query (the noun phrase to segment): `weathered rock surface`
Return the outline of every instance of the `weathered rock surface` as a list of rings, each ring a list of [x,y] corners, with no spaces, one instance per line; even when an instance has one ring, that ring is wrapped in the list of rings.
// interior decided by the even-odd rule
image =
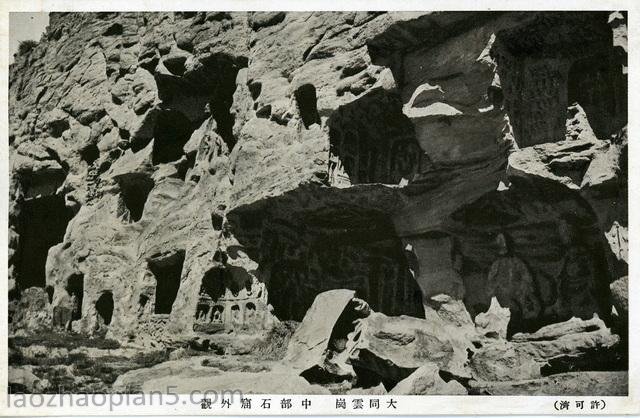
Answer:
[[[510,312],[508,308],[501,307],[496,297],[493,297],[488,310],[477,315],[475,319],[475,324],[480,333],[485,336],[492,336],[506,339],[507,337],[508,324],[510,320]]]
[[[172,376],[163,378],[150,379],[142,384],[141,389],[144,393],[162,390],[174,385],[176,393],[183,394],[193,393],[195,390],[203,393],[208,390],[219,391],[237,390],[247,394],[262,394],[266,393],[281,394],[305,394],[328,395],[329,391],[317,385],[311,385],[303,378],[290,373],[264,372],[260,373],[234,372],[229,372],[216,376],[209,375],[193,377]]]
[[[311,385],[303,378],[281,368],[279,369],[268,362],[245,359],[241,361],[230,361],[223,359],[214,359],[204,360],[201,356],[178,360],[168,361],[146,369],[133,370],[118,377],[113,386],[114,390],[125,391],[142,391],[146,393],[153,391],[165,391],[169,386],[177,393],[192,393],[196,390],[203,392],[209,390],[223,391],[238,390],[244,393],[256,393],[329,394],[328,390],[316,385]]]
[[[467,355],[467,349],[471,343],[459,335],[449,333],[444,324],[438,321],[432,321],[405,316],[395,317],[389,317],[383,314],[374,312],[369,316],[359,321],[351,337],[353,344],[350,348],[350,360],[354,367],[366,369],[380,377],[385,382],[397,382],[404,379],[417,369],[427,363],[436,364],[440,369],[459,376],[469,376],[466,369]]]
[[[612,333],[599,318],[595,317],[590,320],[582,320],[575,318],[565,322],[546,326],[531,334],[515,334],[511,341],[503,340],[484,340],[482,346],[474,351],[470,366],[475,380],[486,381],[513,381],[533,379],[542,377],[542,367],[559,360],[570,359],[576,363],[576,368],[580,359],[586,359],[587,367],[597,368],[598,357],[593,357],[601,351],[608,351],[613,352],[613,348],[620,342],[620,337]]]
[[[398,383],[389,393],[392,395],[466,395],[467,391],[461,384],[454,380],[446,382],[442,379],[438,373],[438,367],[432,363],[419,368],[406,378]]]
[[[337,322],[347,306],[353,299],[355,292],[350,290],[340,289],[321,293],[315,300],[299,327],[290,340],[286,356],[284,360],[290,364],[292,368],[304,370],[323,363],[326,352],[329,348],[329,342]]]
[[[628,372],[572,372],[560,374],[538,379],[510,382],[470,382],[472,389],[482,394],[498,396],[515,395],[557,395],[580,396],[591,396],[596,393],[603,396],[626,396],[628,392]]]
[[[50,328],[53,322],[54,313],[48,309],[48,297],[44,290],[40,288],[30,288],[23,292],[19,301],[9,305],[9,315],[12,323],[16,325],[19,330],[37,333],[39,331],[45,330]],[[67,312],[70,320],[71,310]]]
[[[10,390],[10,393],[41,393],[45,391],[49,388],[50,384],[46,379],[41,379],[32,373],[31,368],[33,367],[28,366],[14,367],[10,366],[8,369],[8,382]]]
[[[9,71],[9,334],[22,337],[48,330],[114,340],[132,347],[194,346],[200,350],[247,354],[283,321],[303,321],[287,357],[300,372],[316,370],[305,378],[321,380],[317,369],[363,387],[396,384],[428,364],[454,376],[506,381],[534,378],[541,363],[594,349],[607,351],[618,340],[608,329],[615,321],[616,333],[627,328],[628,227],[627,48],[627,12],[274,12],[51,13],[49,26],[36,46],[16,57]],[[344,319],[358,299],[374,313]],[[352,289],[326,300],[330,306],[314,305],[317,296],[338,289]],[[234,375],[230,381],[252,390],[262,390],[252,379]],[[205,381],[197,376],[183,387],[197,387]]]
[[[628,278],[629,277],[625,276],[611,283],[610,286],[613,305],[618,313],[620,315],[626,318],[628,315]]]

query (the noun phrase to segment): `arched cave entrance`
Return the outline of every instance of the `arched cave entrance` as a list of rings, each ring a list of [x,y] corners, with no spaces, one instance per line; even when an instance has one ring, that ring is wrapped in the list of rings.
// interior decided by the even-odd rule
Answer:
[[[81,273],[76,273],[69,277],[65,289],[70,296],[72,296],[75,301],[74,305],[72,308],[72,320],[79,320],[82,315],[82,306],[84,291],[84,275]]]
[[[351,184],[372,183],[397,184],[403,180],[412,181],[417,173],[428,163],[428,159],[417,142],[413,125],[409,119],[402,111],[402,103],[399,95],[380,90],[375,90],[365,94],[357,100],[340,107],[328,121],[330,141],[329,182],[334,184],[346,181]]]
[[[178,111],[172,110],[164,110],[159,113],[154,130],[154,139],[152,159],[154,165],[176,161],[183,155],[183,147],[189,139],[194,130],[194,125],[185,115]]]
[[[534,331],[547,324],[564,321],[572,317],[588,319],[596,313],[607,322],[610,308],[609,284],[613,276],[608,267],[596,217],[589,205],[576,193],[570,193],[562,186],[552,187],[546,184],[540,190],[516,181],[509,190],[492,192],[455,212],[444,225],[453,238],[452,260],[458,260],[456,268],[463,279],[465,291],[464,302],[472,317],[488,309],[492,297],[496,297],[501,306],[511,308],[509,333]]]
[[[315,87],[311,84],[304,84],[297,89],[294,93],[301,118],[305,127],[306,128],[315,123],[320,124],[320,118],[318,113],[316,91]]]
[[[230,280],[224,277],[230,273],[226,269],[219,267],[214,267],[207,271],[203,277],[200,293],[204,293],[210,297],[212,301],[216,301],[224,295],[225,291],[225,283]]]
[[[388,218],[382,214],[371,212],[348,213],[342,209],[342,214],[332,213],[317,220],[318,224],[308,222],[303,226],[286,222],[270,222],[265,229],[259,255],[260,273],[263,278],[269,293],[269,302],[273,307],[275,315],[281,320],[302,320],[317,295],[327,290],[344,288],[356,290],[356,296],[366,301],[373,310],[390,315],[409,315],[417,317],[424,317],[421,292],[409,269],[402,246]]]
[[[45,288],[45,267],[48,251],[52,246],[63,241],[67,225],[72,217],[72,211],[66,207],[63,195],[51,195],[28,199],[22,203],[18,221],[19,239],[18,256],[16,265],[17,269],[17,282],[20,288],[24,289],[35,286]]]
[[[578,103],[585,111],[588,116],[589,122],[596,135],[600,138],[606,138],[615,133],[625,124],[627,114],[626,91],[626,84],[620,66],[616,65],[611,54],[600,53],[594,56],[574,61],[569,70],[567,95],[569,104]]]
[[[184,249],[166,254],[157,254],[147,261],[149,268],[156,280],[156,286],[154,312],[156,314],[170,314],[178,292],[180,285],[181,274],[185,256]]]
[[[105,325],[109,325],[111,323],[112,319],[114,305],[112,291],[104,291],[101,295],[96,302],[95,306],[98,314],[103,320]]]
[[[140,220],[143,214],[145,205],[149,195],[155,184],[153,180],[146,174],[130,174],[123,176],[119,176],[117,180],[120,188],[122,202],[128,211],[129,215],[129,220],[132,222],[136,222]]]

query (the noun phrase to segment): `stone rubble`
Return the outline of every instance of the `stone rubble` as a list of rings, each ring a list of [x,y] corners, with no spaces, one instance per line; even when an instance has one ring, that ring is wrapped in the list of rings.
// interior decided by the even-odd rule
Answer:
[[[249,391],[434,394],[467,393],[621,394],[625,392],[628,316],[627,13],[614,11],[562,12],[275,12],[51,13],[49,26],[36,45],[19,53],[9,70],[9,337],[16,345],[9,381],[29,391],[53,390],[56,383],[28,361],[39,362],[25,345],[33,337],[109,342],[141,353],[146,377],[133,379],[136,369],[118,376],[152,387],[183,373],[182,388],[199,388],[207,383],[206,370],[162,368],[163,361],[187,362],[190,356],[250,356],[256,364],[267,351],[277,365],[255,384],[259,372],[221,371],[217,385],[237,384]],[[101,383],[87,378],[83,381],[115,389],[111,376]],[[98,362],[103,352],[83,353]]]

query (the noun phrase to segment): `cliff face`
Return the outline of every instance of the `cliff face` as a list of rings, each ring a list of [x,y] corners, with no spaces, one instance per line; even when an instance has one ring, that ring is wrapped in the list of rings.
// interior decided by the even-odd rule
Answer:
[[[441,294],[449,295],[447,304],[475,315],[487,311],[493,297],[511,310],[510,332],[535,330],[550,323],[597,314],[609,323],[612,304],[627,289],[617,286],[612,300],[609,284],[627,275],[627,144],[626,17],[606,12],[260,13],[54,13],[41,43],[10,67],[10,288],[12,332],[62,326],[70,314],[75,332],[106,335],[122,341],[159,341],[232,329],[239,333],[256,333],[281,320],[301,320],[319,293],[332,289],[352,289],[378,313],[424,317],[441,308]]]

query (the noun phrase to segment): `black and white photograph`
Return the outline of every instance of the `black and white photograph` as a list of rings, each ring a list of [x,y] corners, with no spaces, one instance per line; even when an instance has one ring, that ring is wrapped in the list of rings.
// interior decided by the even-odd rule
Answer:
[[[533,412],[578,414],[639,410],[630,379],[629,339],[633,338],[629,294],[628,82],[627,10],[451,10],[367,11],[208,10],[141,10],[150,2],[136,2],[141,11],[60,10],[8,12],[8,128],[3,155],[7,227],[7,367],[8,414],[18,396],[68,394],[193,395],[179,407],[196,414],[427,414],[430,399],[448,399],[450,413],[504,396],[531,399]]]

